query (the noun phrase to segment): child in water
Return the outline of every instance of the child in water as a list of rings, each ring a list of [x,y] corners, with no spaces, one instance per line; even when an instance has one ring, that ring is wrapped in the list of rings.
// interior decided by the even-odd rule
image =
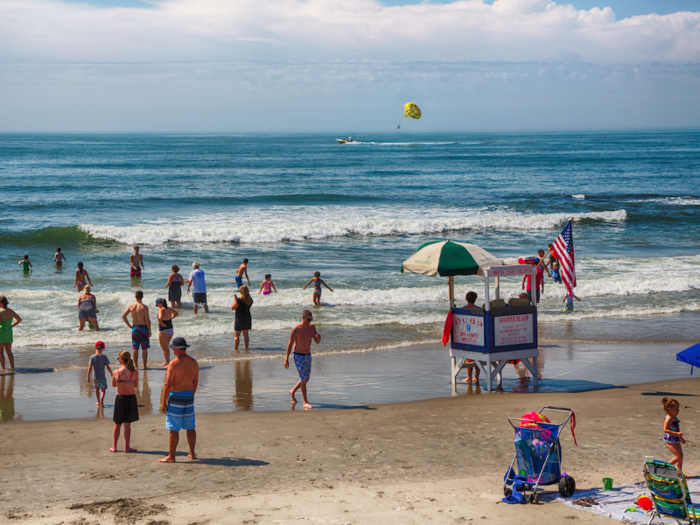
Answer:
[[[304,290],[313,283],[314,287],[313,302],[314,305],[318,306],[322,305],[320,301],[322,292],[322,285],[329,289],[332,293],[334,291],[320,278],[321,274],[319,271],[316,271],[313,278],[303,287],[303,291]]]
[[[679,427],[680,421],[677,417],[679,413],[680,407],[679,402],[674,399],[665,397],[660,400],[666,414],[664,422],[664,433],[663,440],[669,450],[673,453],[674,458],[669,462],[682,470],[683,460],[683,456],[682,445],[685,441]]]
[[[555,283],[561,284],[562,282],[560,274],[559,264],[555,262],[552,267],[551,276],[554,280]]]
[[[574,311],[574,305],[573,300],[575,299],[580,302],[581,301],[578,297],[574,295],[573,291],[567,289],[567,293],[561,303],[565,303],[565,312],[569,313]]]
[[[275,286],[271,279],[271,274],[265,274],[265,280],[261,284],[260,290],[259,290],[258,294],[262,293],[264,295],[269,295],[273,292],[278,293]]]
[[[29,255],[24,255],[24,258],[18,262],[18,265],[23,265],[23,271],[26,273],[30,271],[30,268],[33,268],[28,256]]]
[[[122,424],[124,425],[125,453],[136,452],[137,450],[130,447],[131,429],[131,423],[139,420],[138,408],[138,404],[135,393],[135,388],[138,387],[139,376],[132,359],[131,354],[127,351],[123,351],[119,353],[118,360],[122,366],[112,374],[112,386],[117,388],[117,393],[114,408],[113,420],[115,424],[113,434],[113,446],[110,451],[117,452],[117,445],[120,435]]]

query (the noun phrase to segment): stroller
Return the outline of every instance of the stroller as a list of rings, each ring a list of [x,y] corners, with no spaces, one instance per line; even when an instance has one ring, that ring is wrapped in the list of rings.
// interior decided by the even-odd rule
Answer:
[[[518,418],[508,418],[515,432],[514,444],[515,448],[515,454],[511,464],[506,473],[504,480],[504,494],[507,498],[513,494],[513,489],[519,489],[524,497],[526,491],[532,491],[529,497],[529,502],[536,505],[539,501],[538,487],[545,485],[558,484],[559,493],[564,497],[569,497],[573,495],[576,487],[575,480],[561,470],[561,461],[562,457],[560,441],[560,433],[571,419],[572,436],[575,428],[575,415],[572,409],[546,406],[541,408],[538,413],[531,413],[541,420]],[[546,417],[539,417],[544,412],[554,412],[567,414],[565,420],[559,424],[546,422]]]

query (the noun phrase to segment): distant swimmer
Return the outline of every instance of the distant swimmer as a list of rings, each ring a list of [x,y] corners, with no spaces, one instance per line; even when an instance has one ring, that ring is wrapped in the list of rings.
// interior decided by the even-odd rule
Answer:
[[[271,278],[271,274],[266,274],[264,280],[261,284],[258,294],[262,293],[264,295],[270,295],[273,291],[277,294],[277,290]]]
[[[321,274],[319,271],[316,271],[313,278],[303,287],[303,291],[304,290],[313,283],[314,289],[313,300],[313,304],[319,306],[321,305],[322,286],[326,286],[325,287],[332,292],[334,291],[320,278]]]
[[[134,253],[130,255],[130,264],[131,262],[130,276],[133,278],[137,277],[141,277],[141,269],[144,268],[145,270],[145,266],[143,262],[143,256],[139,252],[139,246],[134,246]]]
[[[321,341],[321,336],[311,322],[313,319],[313,315],[309,310],[305,310],[302,315],[302,322],[292,330],[286,352],[285,359],[283,364],[285,368],[289,368],[289,361],[290,355],[293,351],[294,360],[299,376],[299,380],[292,390],[289,391],[293,404],[297,403],[295,395],[297,390],[301,389],[304,403],[304,409],[311,409],[314,407],[308,402],[307,393],[307,384],[310,378],[312,362],[311,353],[311,342],[314,341],[319,345]]]
[[[22,320],[20,316],[15,312],[8,308],[8,299],[4,296],[0,298],[0,366],[2,371],[6,371],[5,359],[4,355],[6,352],[10,366],[9,370],[14,372],[14,357],[12,352],[13,336],[13,328],[17,326]]]
[[[132,338],[133,360],[136,368],[138,368],[138,355],[139,349],[143,349],[143,368],[147,369],[148,350],[150,347],[151,325],[148,307],[142,303],[143,295],[143,291],[139,290],[135,294],[135,302],[128,306],[124,312],[122,318],[127,326],[132,330]],[[132,324],[127,319],[129,314],[132,318]]]
[[[90,278],[87,271],[84,268],[83,262],[77,262],[78,270],[76,270],[74,288],[78,287],[77,288],[79,292],[82,292],[84,287],[88,283],[92,286]]]
[[[86,322],[92,325],[96,332],[100,330],[96,316],[96,314],[100,312],[96,309],[96,297],[91,292],[91,285],[86,285],[78,299],[79,317],[79,322],[80,324],[78,330],[82,331]]]
[[[244,258],[242,263],[237,270],[236,276],[235,278],[238,289],[240,289],[243,283],[242,279],[245,274],[246,279],[248,283],[248,287],[250,287],[250,282],[247,271],[248,259]]]
[[[28,255],[24,255],[23,259],[18,262],[18,265],[23,265],[23,272],[28,273],[33,266],[29,260],[29,256]]]
[[[57,269],[58,269],[62,268],[63,264],[63,262],[67,260],[62,252],[62,251],[61,247],[57,247],[56,252],[54,256],[54,262]]]

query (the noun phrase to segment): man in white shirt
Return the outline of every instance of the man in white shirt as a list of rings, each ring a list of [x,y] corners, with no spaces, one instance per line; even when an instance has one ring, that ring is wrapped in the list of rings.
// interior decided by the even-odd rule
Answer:
[[[192,287],[194,299],[194,309],[193,307],[194,314],[197,314],[199,305],[204,306],[205,313],[209,313],[207,302],[206,291],[205,275],[203,271],[199,269],[199,263],[195,261],[193,264],[193,271],[190,273],[188,282],[187,294],[189,294]]]

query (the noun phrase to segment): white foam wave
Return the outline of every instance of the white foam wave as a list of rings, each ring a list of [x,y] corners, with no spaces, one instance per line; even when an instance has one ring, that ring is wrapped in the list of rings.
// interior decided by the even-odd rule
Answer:
[[[633,202],[655,202],[664,204],[668,205],[685,206],[700,206],[700,199],[691,197],[667,197],[663,198],[658,198],[642,199]]]
[[[640,317],[676,314],[684,312],[696,312],[700,311],[700,303],[696,302],[690,302],[685,304],[669,306],[629,307],[621,307],[610,310],[604,309],[585,310],[577,306],[578,310],[576,310],[572,313],[560,312],[562,313],[550,313],[538,314],[538,322],[550,323],[555,322],[605,318],[628,317]]]
[[[586,199],[586,195],[584,194],[575,194],[570,196],[576,200],[584,200]]]
[[[81,224],[80,228],[95,238],[111,240],[126,244],[160,245],[169,242],[206,243],[236,242],[245,243],[269,243],[359,235],[366,236],[384,236],[408,234],[425,234],[467,230],[500,229],[529,231],[555,229],[568,221],[571,215],[567,213],[541,214],[526,214],[507,209],[431,209],[430,215],[417,208],[371,207],[347,207],[340,211],[335,207],[295,207],[279,206],[262,209],[255,213],[230,213],[147,221],[128,226]],[[626,221],[627,213],[623,210],[574,214],[575,220],[599,220],[609,222]]]

